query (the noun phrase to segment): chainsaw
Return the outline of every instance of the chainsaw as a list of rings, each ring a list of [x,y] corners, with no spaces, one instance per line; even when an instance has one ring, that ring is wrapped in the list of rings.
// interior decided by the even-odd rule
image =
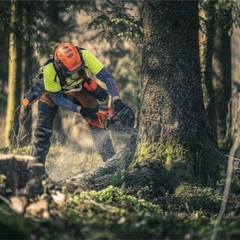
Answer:
[[[125,131],[130,128],[134,127],[135,118],[134,114],[131,108],[128,106],[123,107],[120,111],[117,111],[113,108],[105,106],[102,106],[96,114],[96,118],[92,118],[86,119],[89,124],[94,126],[100,128],[107,130],[120,131]]]

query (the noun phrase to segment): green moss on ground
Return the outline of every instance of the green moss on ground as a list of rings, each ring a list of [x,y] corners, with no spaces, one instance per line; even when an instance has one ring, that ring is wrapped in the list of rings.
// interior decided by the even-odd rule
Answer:
[[[32,219],[16,214],[3,204],[0,205],[0,239],[204,239],[210,239],[214,228],[214,222],[212,217],[206,214],[211,208],[204,209],[203,203],[209,203],[206,199],[213,197],[214,192],[209,190],[202,195],[198,189],[199,195],[194,198],[188,199],[186,194],[185,198],[178,198],[171,197],[163,199],[158,199],[158,204],[148,201],[136,198],[113,186],[110,186],[102,191],[77,191],[68,195],[66,201],[62,207],[53,209],[49,219],[45,220],[41,219]],[[218,239],[239,239],[240,236],[239,231],[240,217],[235,216],[229,219],[222,219],[218,233]],[[189,216],[190,213],[186,214],[189,210],[194,215],[194,205],[198,199],[200,199],[195,211],[202,208],[202,212],[205,212],[205,217],[195,214],[195,218]],[[187,200],[189,208],[188,211],[183,207]]]

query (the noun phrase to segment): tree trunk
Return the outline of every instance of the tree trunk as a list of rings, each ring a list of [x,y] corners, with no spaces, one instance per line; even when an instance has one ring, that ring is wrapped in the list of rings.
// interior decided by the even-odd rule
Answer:
[[[210,1],[208,2],[202,2],[200,6],[201,11],[200,12],[200,17],[205,20],[201,22],[200,35],[200,49],[201,63],[203,88],[203,93],[204,103],[206,111],[207,116],[214,135],[217,140],[217,102],[214,89],[213,82],[213,78],[212,74],[213,70],[212,62],[213,56],[214,41],[215,31],[215,1]]]
[[[33,69],[33,47],[31,44],[30,40],[32,37],[31,33],[28,33],[28,39],[24,39],[24,44],[23,48],[24,52],[23,56],[23,63],[22,68],[23,66],[22,90],[20,99],[22,102],[22,98],[24,94],[28,89],[30,84],[29,82],[29,78],[32,74],[34,70]],[[31,142],[32,132],[32,127],[31,129],[32,121],[32,108],[30,107],[25,107],[22,103],[21,106],[21,117],[20,121],[21,125],[21,131],[22,139],[20,147],[25,146]],[[31,19],[29,15],[25,15],[23,26],[26,30],[27,27],[31,25]],[[26,12],[30,12],[31,10],[31,2],[23,2]]]
[[[233,30],[233,34],[231,37],[231,43],[232,63],[232,88],[231,109],[231,113],[229,114],[229,118],[227,122],[227,131],[228,129],[227,135],[230,135],[232,140],[236,139],[236,134],[240,131],[239,127],[239,123],[240,109],[240,95],[239,91],[240,83],[240,77],[239,79],[240,73],[239,65],[240,63],[240,50],[239,45],[240,33],[240,29],[238,28],[234,28]],[[240,157],[240,144],[236,153],[235,157],[239,159]]]
[[[229,10],[226,12],[220,12],[221,16],[224,20],[217,24],[216,29],[216,35],[214,41],[214,47],[213,70],[213,77],[215,85],[215,90],[217,98],[217,106],[218,104],[217,113],[218,141],[223,144],[227,144],[228,143],[224,141],[230,139],[225,138],[227,130],[227,116],[229,111],[228,106],[231,96],[231,84],[232,80],[231,71],[231,50],[230,37],[229,33],[231,26],[231,11]],[[222,146],[224,149],[224,145]],[[226,149],[228,151],[230,150]]]
[[[9,43],[9,47],[8,76],[8,90],[7,111],[6,116],[5,137],[5,141],[6,147],[12,148],[11,147],[11,136],[13,127],[14,119],[14,114],[16,106],[16,102],[15,95],[16,88],[17,68],[17,54],[16,37],[16,33],[12,31],[10,33]],[[10,26],[13,28],[15,24],[16,20],[17,13],[16,2],[12,0],[11,9],[11,17]]]
[[[8,84],[8,98],[6,120],[5,134],[6,140],[6,145],[11,149],[18,149],[22,137],[21,135],[19,118],[20,112],[21,96],[21,92],[22,84],[21,86],[22,72],[22,41],[23,37],[19,29],[23,28],[22,27],[23,15],[21,14],[23,10],[23,3],[12,1],[11,22],[11,29],[9,41],[9,53]]]
[[[0,103],[1,107],[0,112],[0,130],[2,133],[0,136],[0,147],[1,149],[6,148],[6,139],[5,135],[6,117],[7,101],[7,97],[6,90],[8,86],[8,68],[5,66],[9,63],[5,60],[6,61],[1,61],[0,66],[0,77],[1,75],[0,84]],[[11,2],[7,1],[8,2],[1,2],[0,13],[1,22],[0,37],[1,46],[0,48],[1,56],[5,58],[3,59],[8,59],[9,47],[9,39],[10,35],[9,32],[10,13],[7,13],[7,11],[10,11]]]
[[[201,177],[205,183],[209,180],[222,178],[220,166],[225,166],[226,160],[219,150],[212,136],[204,107],[201,85],[201,77],[199,59],[199,51],[198,32],[199,28],[198,11],[198,1],[145,1],[143,9],[143,28],[144,32],[143,53],[142,80],[140,118],[140,124],[137,142],[137,147],[135,157],[135,169],[140,167],[146,169],[150,167],[155,167],[156,171],[145,171],[144,179],[149,172],[152,176],[148,180],[152,179],[155,184],[168,183],[170,190],[181,191],[180,186],[195,182],[197,176]],[[163,167],[156,167],[157,162]]]

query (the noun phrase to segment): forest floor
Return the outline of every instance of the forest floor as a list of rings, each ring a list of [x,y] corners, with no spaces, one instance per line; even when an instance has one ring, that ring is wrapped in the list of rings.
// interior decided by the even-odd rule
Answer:
[[[208,187],[203,187],[199,184],[194,185],[191,192],[187,192],[179,196],[166,192],[161,196],[155,196],[152,183],[140,190],[134,195],[118,181],[121,176],[117,177],[99,191],[93,188],[85,189],[81,186],[73,191],[62,185],[46,185],[46,191],[29,204],[38,203],[38,207],[27,209],[21,212],[16,211],[17,207],[8,203],[11,197],[3,194],[3,188],[0,188],[0,239],[207,239],[240,239],[240,195],[238,182],[233,182],[232,189],[227,202],[227,206],[224,214],[218,226],[216,221],[222,201],[225,180],[220,181],[214,188],[210,182]],[[90,148],[86,151],[69,146],[61,147],[53,145],[49,153],[46,166],[50,179],[56,182],[60,182],[69,178],[93,171],[104,164],[101,159],[94,150]],[[25,154],[29,150],[24,149],[21,154]]]

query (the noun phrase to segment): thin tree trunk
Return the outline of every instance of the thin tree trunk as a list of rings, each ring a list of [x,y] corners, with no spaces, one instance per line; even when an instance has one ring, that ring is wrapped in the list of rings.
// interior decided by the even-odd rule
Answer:
[[[5,143],[7,148],[8,146],[11,150],[11,138],[13,127],[14,118],[14,114],[16,106],[16,102],[15,95],[16,87],[17,67],[17,54],[16,37],[16,33],[12,31],[10,33],[9,44],[9,48],[8,75],[8,90],[7,111],[6,116],[5,137]],[[16,2],[12,0],[11,9],[11,18],[10,25],[12,28],[15,24],[16,20],[17,9],[16,8]]]
[[[217,100],[218,105],[217,110],[218,115],[217,116],[218,138],[219,142],[223,143],[225,140],[227,128],[227,124],[228,106],[231,96],[231,84],[232,80],[231,71],[231,48],[230,37],[229,33],[231,25],[231,12],[230,10],[224,14],[221,14],[221,17],[225,16],[223,23],[218,24],[216,28],[216,34],[214,42],[214,48],[213,71],[213,76],[215,85],[215,89]]]
[[[208,2],[203,2],[201,8],[201,17],[205,20],[202,23],[200,35],[201,53],[201,65],[203,76],[202,75],[203,86],[203,90],[204,102],[207,116],[209,120],[210,126],[212,127],[213,133],[217,140],[217,102],[216,98],[213,84],[212,69],[213,50],[214,46],[215,26],[215,1],[210,1]]]
[[[25,39],[24,42],[23,47],[24,55],[22,67],[23,67],[22,86],[22,90],[21,97],[22,97],[29,87],[30,83],[29,82],[29,78],[32,74],[33,70],[33,48],[30,42],[31,37],[30,35],[28,40]],[[20,145],[20,147],[25,145],[30,144],[32,135],[32,130],[31,126],[32,122],[32,108],[30,107],[25,107],[22,103],[21,105],[21,121],[20,119],[21,127],[21,133],[22,139]],[[26,15],[24,19],[23,27],[27,28],[31,23],[30,15]],[[31,2],[25,2],[24,7],[26,9],[26,13],[31,11]]]

